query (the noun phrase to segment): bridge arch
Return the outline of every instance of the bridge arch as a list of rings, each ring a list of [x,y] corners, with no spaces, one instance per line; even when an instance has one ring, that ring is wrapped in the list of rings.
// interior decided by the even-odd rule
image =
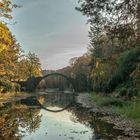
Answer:
[[[60,76],[64,78],[69,82],[70,82],[70,83],[72,86],[75,92],[76,90],[76,88],[75,83],[73,78],[72,80],[72,78],[60,73],[54,72],[55,73],[50,73],[44,76],[39,78],[36,84],[36,88],[38,85],[42,80],[48,78],[46,77],[55,76]]]
[[[43,106],[45,105],[39,104],[41,105],[41,109],[42,108],[45,110],[52,112],[60,112],[68,108],[73,105],[75,98],[74,100],[76,93],[75,92],[75,88],[74,79],[71,78],[63,74],[59,73],[58,73],[54,72],[56,73],[51,73],[46,75],[42,77],[38,80],[37,84],[38,86],[40,82],[44,79],[51,76],[59,76],[64,78],[72,85],[72,89],[74,90],[71,95],[73,98],[73,100],[69,102],[66,106],[63,106],[65,107],[59,110],[52,110],[46,107]],[[36,91],[37,98],[38,100],[40,96],[39,93],[38,95]]]

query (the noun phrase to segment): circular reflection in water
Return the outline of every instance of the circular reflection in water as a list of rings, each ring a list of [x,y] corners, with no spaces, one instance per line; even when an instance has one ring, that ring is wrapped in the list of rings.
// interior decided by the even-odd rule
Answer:
[[[42,108],[48,111],[55,112],[59,112],[64,110],[71,106],[73,104],[75,95],[75,92],[72,80],[69,78],[61,74],[57,73],[51,73],[53,74],[49,74],[42,79],[39,83],[36,90],[37,99],[39,102]]]

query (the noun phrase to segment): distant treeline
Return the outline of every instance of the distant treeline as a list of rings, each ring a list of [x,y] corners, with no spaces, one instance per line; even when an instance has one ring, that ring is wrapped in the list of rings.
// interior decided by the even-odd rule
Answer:
[[[57,72],[57,73],[61,73],[71,79],[72,82],[76,91],[81,92],[87,91],[91,90],[92,86],[91,88],[91,83],[90,83],[91,81],[89,73],[90,75],[90,66],[89,68],[90,59],[88,55],[86,54],[80,57],[76,57],[71,59],[70,62],[70,66],[65,67],[61,69],[54,71],[43,70],[43,75],[48,75],[46,74]],[[63,79],[63,83],[65,83],[66,85],[66,83]],[[47,81],[46,84],[47,86]]]

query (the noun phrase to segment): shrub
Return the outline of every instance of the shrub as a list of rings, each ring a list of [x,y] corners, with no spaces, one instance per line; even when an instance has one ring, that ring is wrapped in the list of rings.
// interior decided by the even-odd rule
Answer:
[[[123,102],[122,100],[114,97],[104,95],[93,93],[95,94],[92,94],[93,103],[94,101],[97,105],[102,107],[103,106],[122,106]]]
[[[125,104],[127,105],[123,105],[123,107],[119,109],[119,111],[122,115],[126,117],[134,120],[138,122],[140,122],[140,102],[132,102],[130,103]]]
[[[127,92],[127,97],[130,99],[134,96],[133,93],[134,90],[132,89],[128,89]]]
[[[118,94],[119,94],[120,97],[126,96],[127,94],[127,89],[125,88],[121,88]]]
[[[107,92],[111,92],[120,84],[126,81],[126,80],[130,80],[131,78],[130,79],[130,74],[131,74],[133,70],[135,70],[137,65],[139,62],[140,51],[139,47],[134,47],[136,48],[133,48],[122,53],[120,57],[118,59],[118,68],[115,75],[112,76],[109,80],[106,85],[105,91]]]

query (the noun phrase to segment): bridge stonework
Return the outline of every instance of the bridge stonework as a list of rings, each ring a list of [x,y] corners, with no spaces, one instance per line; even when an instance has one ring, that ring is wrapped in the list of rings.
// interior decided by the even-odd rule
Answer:
[[[40,81],[50,76],[51,76],[55,75],[60,76],[64,78],[69,81],[72,85],[74,89],[75,90],[76,90],[75,83],[74,84],[74,79],[71,78],[66,76],[67,75],[64,75],[60,73],[50,73],[50,74],[40,77],[31,77],[26,80],[28,81],[20,82],[19,83],[21,86],[21,91],[34,92],[35,92],[36,88]]]

